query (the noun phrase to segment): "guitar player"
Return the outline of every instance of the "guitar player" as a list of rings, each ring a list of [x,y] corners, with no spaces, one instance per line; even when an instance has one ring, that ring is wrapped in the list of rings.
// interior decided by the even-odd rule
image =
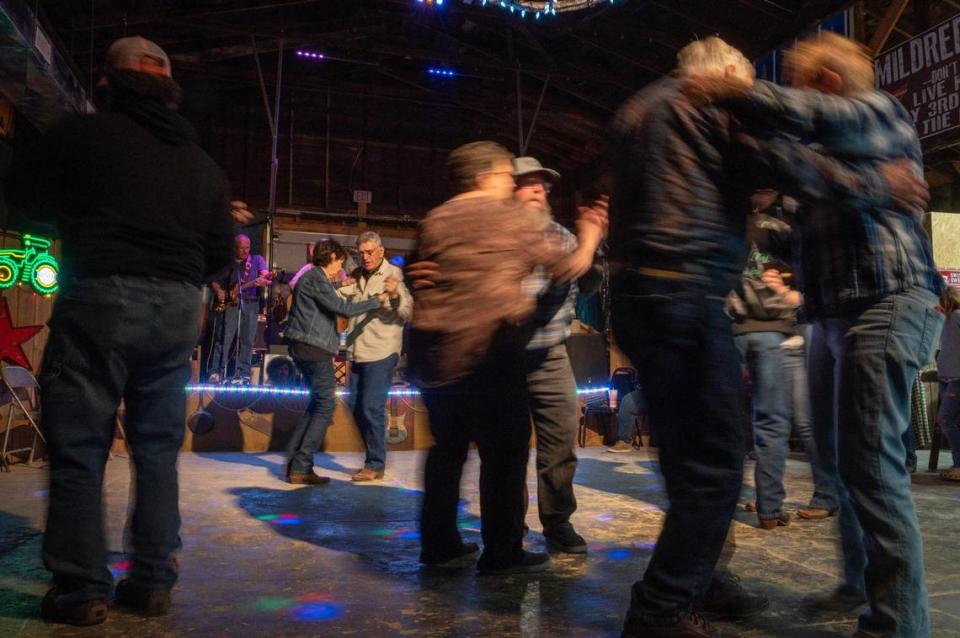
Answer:
[[[253,344],[256,333],[259,310],[259,298],[262,287],[269,285],[269,273],[265,259],[260,255],[252,255],[250,237],[239,233],[235,238],[235,250],[234,261],[228,277],[224,280],[212,282],[211,286],[218,304],[225,307],[222,319],[222,328],[215,338],[208,382],[217,383],[225,381],[229,372],[230,354],[235,348],[237,354],[232,379],[236,383],[249,384]]]

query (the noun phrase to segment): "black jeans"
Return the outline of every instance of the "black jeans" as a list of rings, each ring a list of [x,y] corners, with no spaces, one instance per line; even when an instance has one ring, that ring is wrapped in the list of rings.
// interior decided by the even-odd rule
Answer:
[[[575,449],[578,426],[578,404],[575,379],[565,345],[561,344],[550,348],[526,352],[526,378],[532,417],[536,434],[536,460],[538,505],[539,517],[546,535],[566,527],[577,506],[573,485],[577,464]]]
[[[619,279],[614,290],[613,325],[618,343],[637,368],[646,395],[652,427],[658,436],[660,465],[670,503],[664,524],[645,574],[633,587],[629,614],[642,623],[670,624],[690,609],[692,598],[704,591],[709,584],[735,510],[742,479],[745,444],[742,426],[743,386],[738,354],[721,298],[650,283],[642,287]]]
[[[104,468],[114,436],[116,412],[122,398],[126,406],[126,433],[136,474],[133,515],[130,526],[133,560],[130,578],[147,587],[170,588],[178,578],[171,557],[180,546],[177,472],[176,461],[184,437],[185,387],[190,377],[190,353],[197,340],[201,292],[190,284],[149,278],[115,276],[69,282],[59,294],[50,323],[50,339],[46,348],[40,378],[43,402],[43,424],[50,451],[49,510],[42,557],[66,603],[107,596],[112,585],[102,526],[102,487]]]
[[[492,356],[470,377],[452,385],[420,390],[428,410],[431,429],[435,442],[428,454],[425,466],[423,507],[421,514],[421,558],[426,561],[441,560],[458,556],[462,541],[457,524],[460,481],[470,442],[476,442],[480,458],[480,501],[482,536],[484,548],[479,565],[492,568],[514,565],[522,558],[523,521],[526,508],[525,478],[531,431],[521,350],[505,352]]]

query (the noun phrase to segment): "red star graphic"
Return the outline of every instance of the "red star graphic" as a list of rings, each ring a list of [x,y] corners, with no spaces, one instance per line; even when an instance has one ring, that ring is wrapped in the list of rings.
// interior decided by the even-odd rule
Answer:
[[[43,325],[15,327],[12,324],[6,297],[0,297],[0,360],[32,370],[30,363],[20,345],[31,338],[42,329]]]

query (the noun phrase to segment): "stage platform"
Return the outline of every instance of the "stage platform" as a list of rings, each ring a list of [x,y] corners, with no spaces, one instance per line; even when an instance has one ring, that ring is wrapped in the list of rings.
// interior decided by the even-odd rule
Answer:
[[[470,569],[448,576],[431,573],[418,565],[417,513],[421,494],[420,469],[425,454],[418,451],[391,452],[386,481],[363,485],[351,484],[349,476],[363,461],[357,452],[317,456],[318,469],[335,479],[324,487],[293,487],[278,477],[281,454],[185,453],[180,461],[184,548],[180,556],[181,576],[170,615],[148,620],[114,609],[105,625],[89,629],[45,626],[38,618],[39,602],[48,585],[39,556],[45,503],[45,471],[17,465],[0,479],[0,636],[131,636],[363,637],[543,637],[618,636],[631,585],[647,563],[666,503],[653,452],[610,454],[600,447],[580,451],[577,487],[579,509],[572,521],[589,542],[589,555],[556,557],[549,572],[506,578],[480,578]],[[825,522],[798,522],[768,532],[758,529],[754,515],[739,510],[735,524],[737,549],[732,565],[748,587],[765,592],[772,600],[768,613],[736,626],[748,637],[850,637],[855,619],[841,615],[814,615],[800,605],[804,595],[825,591],[838,581],[835,518]],[[914,489],[924,533],[934,637],[960,638],[960,537],[957,532],[960,486],[923,473],[916,476]],[[127,459],[115,457],[109,462],[105,485],[106,515],[112,569],[120,577],[128,566],[121,546],[130,482]],[[478,540],[477,459],[473,451],[464,476],[461,526],[467,540]],[[791,459],[787,473],[788,508],[803,507],[811,492],[808,464]],[[529,546],[541,550],[532,462],[528,474],[531,498]],[[742,499],[753,497],[749,478]]]

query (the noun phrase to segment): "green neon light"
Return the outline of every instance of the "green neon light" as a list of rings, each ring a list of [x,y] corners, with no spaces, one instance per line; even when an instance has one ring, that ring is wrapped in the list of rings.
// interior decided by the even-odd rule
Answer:
[[[36,292],[45,295],[50,295],[58,290],[59,263],[48,251],[52,242],[46,238],[25,234],[22,238],[22,249],[0,249],[0,290],[25,283],[30,285]]]

